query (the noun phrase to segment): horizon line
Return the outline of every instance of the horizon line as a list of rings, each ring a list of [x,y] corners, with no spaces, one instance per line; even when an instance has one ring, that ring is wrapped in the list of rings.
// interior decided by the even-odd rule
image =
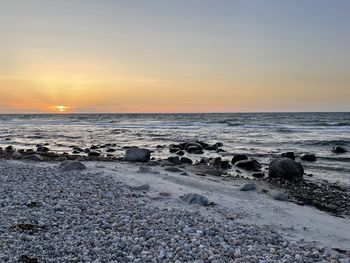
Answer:
[[[233,112],[235,111],[219,112],[85,112],[77,113],[79,112],[61,113],[44,112],[30,113],[22,113],[18,112],[18,113],[13,112],[7,113],[1,113],[0,111],[0,115],[84,115],[97,114],[104,115],[102,114],[109,115],[117,114],[121,115],[128,114],[134,115],[139,114],[160,114],[158,115],[165,114],[200,114],[245,114],[254,113],[254,114],[261,113],[350,113],[350,109],[349,111],[239,111]]]

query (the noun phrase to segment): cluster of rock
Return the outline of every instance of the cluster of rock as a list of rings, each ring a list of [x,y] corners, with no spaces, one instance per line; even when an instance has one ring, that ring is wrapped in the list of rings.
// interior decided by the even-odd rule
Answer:
[[[169,146],[169,152],[171,153],[175,153],[180,156],[185,154],[185,152],[192,154],[203,154],[205,149],[207,151],[223,152],[224,150],[220,148],[221,146],[222,148],[223,144],[219,142],[212,145],[210,145],[204,142],[200,141],[196,141],[192,142],[186,142],[178,144],[173,144]]]

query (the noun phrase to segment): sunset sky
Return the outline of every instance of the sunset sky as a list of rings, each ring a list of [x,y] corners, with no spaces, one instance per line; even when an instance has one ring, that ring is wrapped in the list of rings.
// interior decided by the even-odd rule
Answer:
[[[85,112],[208,112],[277,111],[350,111],[350,0],[284,0],[137,0],[0,0],[0,113]]]

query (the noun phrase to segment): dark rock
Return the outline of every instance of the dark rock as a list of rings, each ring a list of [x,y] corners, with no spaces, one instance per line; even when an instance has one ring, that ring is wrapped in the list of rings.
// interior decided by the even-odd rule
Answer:
[[[36,232],[38,230],[38,226],[34,224],[26,223],[20,223],[22,224],[17,224],[16,227],[21,230],[23,231]]]
[[[217,158],[212,159],[210,165],[211,166],[215,168],[220,169],[226,170],[231,168],[230,162],[226,160],[222,160],[221,157],[217,157]]]
[[[186,155],[184,154],[186,153],[182,150],[180,150],[175,153],[180,156]]]
[[[92,150],[96,150],[100,148],[99,147],[95,145],[93,145],[89,148]]]
[[[216,151],[217,153],[224,152],[226,151],[222,149],[219,149]]]
[[[157,145],[156,148],[159,149],[163,149],[165,147],[161,145]]]
[[[124,159],[125,161],[134,162],[148,162],[150,159],[151,153],[148,149],[136,148],[129,148],[131,149],[127,149],[125,154]]]
[[[90,151],[88,154],[89,157],[97,157],[101,155],[101,153],[96,151]]]
[[[30,154],[32,155],[27,155],[22,158],[23,160],[32,161],[42,161],[44,160],[42,156],[37,154]]]
[[[205,150],[212,151],[217,151],[218,149],[219,148],[215,145],[212,145],[205,147]]]
[[[221,163],[221,169],[226,170],[231,169],[229,168],[233,168],[232,167],[230,163],[230,161],[226,160],[222,160]]]
[[[179,173],[184,172],[182,170],[176,167],[169,167],[165,168],[165,171],[177,173]]]
[[[202,147],[200,145],[198,146],[193,145],[186,147],[186,151],[190,153],[195,153],[199,151],[202,151]]]
[[[37,152],[41,152],[44,153],[49,152],[49,148],[45,146],[41,146],[37,147]]]
[[[116,150],[112,148],[108,148],[106,152],[110,152],[108,153],[112,152],[115,152]]]
[[[245,159],[247,160],[242,160],[235,163],[236,166],[246,170],[252,171],[259,172],[262,166],[261,165],[257,160],[253,159]]]
[[[231,163],[234,164],[239,161],[246,160],[249,158],[245,155],[239,154],[236,155],[234,155],[232,159]]]
[[[68,171],[85,170],[86,170],[86,166],[85,165],[78,161],[65,161],[60,164],[60,166],[61,170],[65,172]]]
[[[76,150],[75,150],[71,153],[76,154],[80,154],[80,152]]]
[[[84,151],[85,153],[89,153],[91,150],[89,148],[85,148]]]
[[[175,148],[170,148],[169,151],[171,153],[175,153],[181,150],[180,148],[174,147]]]
[[[197,151],[201,151],[203,148],[204,147],[200,144],[196,142],[190,142],[186,144],[185,149],[187,152],[192,153]]]
[[[212,167],[220,169],[221,167],[221,157],[219,157],[211,159],[210,163],[210,167],[211,165]]]
[[[347,152],[347,148],[346,150],[344,147],[337,145],[336,145],[332,148],[332,152],[339,154]]]
[[[303,166],[299,163],[289,158],[279,158],[271,161],[269,165],[269,177],[279,177],[287,179],[303,178],[304,171]]]
[[[201,141],[197,141],[195,142],[199,144],[203,147],[201,148],[205,148],[209,146],[210,145],[206,143]]]
[[[220,147],[224,146],[223,143],[219,142],[218,142],[214,144],[215,146]]]
[[[258,173],[254,173],[251,175],[255,178],[259,178],[259,179],[264,177],[265,175],[265,174],[261,172],[256,172]]]
[[[182,163],[179,157],[177,156],[171,156],[167,158],[167,160],[175,165],[181,165]]]
[[[15,151],[15,149],[11,144],[9,147],[8,145],[5,149],[5,151],[11,153]]]
[[[38,259],[33,257],[30,257],[26,255],[21,255],[19,259],[19,262],[24,263],[38,263]]]
[[[199,162],[201,164],[208,164],[209,163],[209,159],[207,158],[201,158]]]
[[[76,147],[72,149],[75,151],[81,152],[85,152],[83,151],[85,150],[79,147]]]
[[[183,157],[180,159],[182,164],[192,164],[193,162],[190,158],[184,157]]]
[[[193,193],[189,193],[184,195],[179,198],[188,204],[193,205],[197,205],[206,206],[210,205],[210,203],[207,198],[201,195]]]
[[[295,160],[295,156],[294,152],[285,152],[281,154],[281,157],[289,158],[293,160]]]
[[[317,160],[316,156],[313,154],[304,154],[301,158],[301,160],[306,161],[313,162]]]
[[[256,187],[254,183],[245,183],[239,187],[239,190],[242,191],[251,191],[256,189]]]

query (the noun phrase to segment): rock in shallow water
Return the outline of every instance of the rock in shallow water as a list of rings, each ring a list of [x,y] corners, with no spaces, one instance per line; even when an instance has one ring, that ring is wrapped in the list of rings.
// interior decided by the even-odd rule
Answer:
[[[306,161],[313,162],[317,160],[316,156],[313,154],[304,154],[301,158],[301,160]]]
[[[332,148],[332,152],[333,152],[338,154],[347,152],[347,151],[344,147],[337,145],[336,145]]]
[[[289,158],[279,158],[271,161],[269,165],[269,177],[279,177],[287,179],[303,178],[304,171],[303,166],[299,163]]]
[[[241,154],[236,154],[238,155],[234,155],[231,162],[233,163],[231,164],[234,164],[239,161],[246,160],[249,158],[245,155]]]
[[[285,152],[281,154],[282,159],[283,157],[293,159],[291,160],[295,160],[295,156],[294,152]]]
[[[134,162],[148,162],[150,159],[151,152],[147,149],[139,148],[129,148],[131,149],[127,149],[125,154],[124,159],[125,161]]]

